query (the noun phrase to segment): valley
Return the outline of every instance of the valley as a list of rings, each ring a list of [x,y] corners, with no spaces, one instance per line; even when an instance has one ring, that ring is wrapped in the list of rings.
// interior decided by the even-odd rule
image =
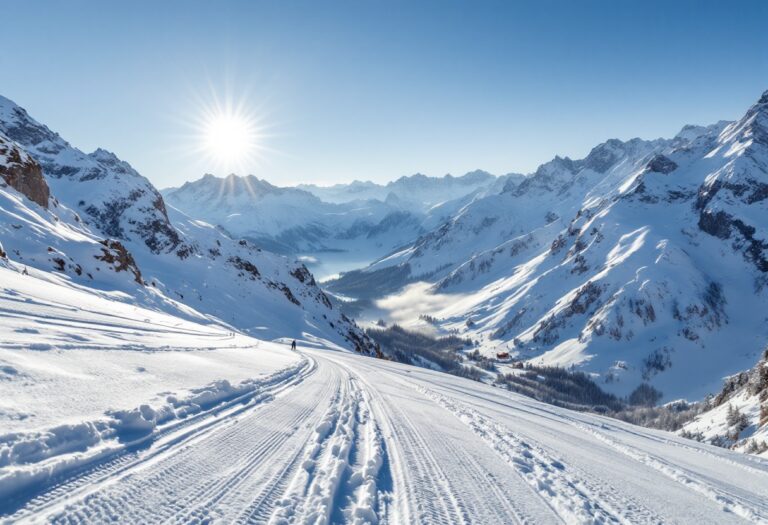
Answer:
[[[529,175],[492,175],[478,170],[459,177],[406,176],[386,185],[358,182],[325,187],[278,188],[256,178],[209,177],[163,193],[170,202],[191,213],[191,196],[207,202],[211,211],[196,210],[199,217],[267,246],[280,242],[290,256],[302,257],[343,311],[367,327],[380,320],[436,335],[456,335],[473,340],[486,358],[505,351],[515,360],[539,365],[571,367],[593,374],[602,389],[624,396],[644,382],[663,392],[664,400],[699,399],[718,390],[724,377],[754,365],[766,341],[763,315],[765,296],[751,291],[763,289],[765,247],[757,215],[764,212],[766,105],[764,94],[740,120],[703,126],[688,125],[670,139],[609,140],[594,147],[584,159],[554,158]],[[274,210],[292,210],[288,222],[264,222],[280,215]]]
[[[2,3],[4,47],[0,56],[0,525],[679,525],[768,524],[768,79],[765,0],[525,1],[207,1],[119,2],[37,0]]]
[[[724,379],[755,366],[765,347],[765,245],[759,221],[764,211],[768,121],[768,95],[763,95],[739,121],[686,126],[672,139],[611,139],[594,147],[583,160],[557,156],[530,174],[496,176],[478,170],[459,177],[406,176],[384,185],[358,181],[326,187],[308,184],[297,188],[279,188],[253,177],[206,178],[163,193],[172,204],[245,237],[305,262],[338,307],[367,330],[393,326],[435,338],[451,336],[468,342],[464,350],[451,350],[437,361],[409,358],[405,361],[440,370],[440,362],[465,362],[458,370],[487,382],[515,372],[519,366],[562,368],[587,373],[601,390],[622,399],[646,388],[660,401],[700,400],[719,391]],[[752,425],[727,444],[744,447],[762,446]],[[482,370],[466,356],[472,351],[492,364]],[[187,203],[210,202],[207,212]],[[725,434],[710,434],[709,441],[719,441]],[[289,212],[287,222],[274,219]]]

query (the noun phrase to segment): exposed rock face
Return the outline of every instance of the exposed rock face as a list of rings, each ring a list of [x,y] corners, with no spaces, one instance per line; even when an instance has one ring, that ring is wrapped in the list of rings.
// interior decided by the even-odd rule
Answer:
[[[0,134],[0,177],[9,185],[42,207],[47,208],[50,191],[38,163],[6,137]]]
[[[663,154],[657,154],[649,161],[646,167],[650,171],[664,174],[668,174],[677,169],[678,165]]]
[[[307,283],[312,286],[317,285],[313,276],[306,267],[302,264],[297,268],[290,272],[291,275],[302,283]]]
[[[724,240],[730,240],[732,249],[741,252],[760,272],[768,273],[768,243],[763,226],[765,202],[768,197],[768,184],[765,179],[768,174],[768,102],[768,91],[747,112],[743,118],[729,126],[718,137],[719,149],[714,152],[720,154],[725,163],[713,176],[708,178],[698,189],[695,207],[699,214],[698,226],[705,233]]]
[[[112,265],[116,272],[129,271],[134,275],[134,280],[139,284],[144,284],[141,273],[132,255],[119,241],[108,239],[100,242],[104,245],[101,256],[96,256],[97,259]]]

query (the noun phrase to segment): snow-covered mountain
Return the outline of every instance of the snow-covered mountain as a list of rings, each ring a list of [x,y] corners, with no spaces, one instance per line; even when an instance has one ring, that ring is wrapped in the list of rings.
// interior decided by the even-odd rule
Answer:
[[[768,197],[768,91],[735,123],[722,122],[709,126],[686,126],[674,139],[606,141],[580,160],[557,157],[521,181],[510,180],[500,193],[471,201],[452,218],[402,250],[329,285],[331,290],[354,296],[356,290],[375,290],[381,282],[404,284],[425,281],[427,285],[412,286],[384,303],[400,307],[416,294],[425,311],[434,326],[478,340],[486,354],[508,349],[515,358],[546,364],[578,367],[595,374],[602,387],[624,395],[645,381],[662,391],[666,398],[702,396],[718,389],[723,376],[751,367],[768,339],[765,317],[768,238],[766,204]]]
[[[443,202],[454,200],[479,190],[487,189],[495,183],[498,178],[490,173],[480,170],[476,170],[457,177],[448,174],[443,177],[431,177],[418,173],[411,176],[403,176],[384,185],[374,183],[370,181],[355,181],[351,183],[328,186],[320,186],[311,184],[299,185],[298,188],[305,190],[328,202],[341,203],[359,200],[368,200],[373,199],[386,202],[398,202],[414,211],[425,212],[432,207]],[[503,177],[522,177],[521,175],[511,174]]]
[[[309,192],[291,187],[278,187],[251,175],[242,177],[233,174],[222,179],[209,174],[196,181],[185,183],[182,187],[165,190],[164,197],[170,205],[188,214],[219,226],[238,236],[248,238],[267,248],[291,254],[317,251],[358,249],[361,244],[379,256],[417,237],[422,231],[423,214],[419,211],[412,212],[399,206],[373,199],[336,203],[326,202]]]
[[[211,225],[187,217],[174,210],[169,213],[159,192],[127,163],[101,149],[86,155],[43,125],[32,119],[23,108],[0,96],[0,175],[6,183],[0,189],[1,265],[7,269],[45,279],[62,279],[98,295],[109,294],[113,299],[164,311],[193,320],[232,326],[268,338],[288,337],[324,339],[334,344],[369,353],[374,347],[357,326],[333,306],[303,264],[263,251],[246,240],[236,240]]]
[[[301,258],[322,279],[350,269],[358,268],[396,251],[447,220],[466,204],[490,192],[498,191],[498,187],[516,176],[494,177],[484,172],[476,172],[462,177],[429,178],[422,175],[402,178],[388,186],[392,191],[356,191],[356,187],[369,187],[368,183],[355,183],[336,187],[332,196],[318,191],[319,196],[297,187],[278,187],[251,175],[243,177],[232,174],[224,178],[208,175],[177,188],[164,189],[163,194],[169,205],[189,215],[220,227],[234,235],[253,241],[256,245],[272,251]]]

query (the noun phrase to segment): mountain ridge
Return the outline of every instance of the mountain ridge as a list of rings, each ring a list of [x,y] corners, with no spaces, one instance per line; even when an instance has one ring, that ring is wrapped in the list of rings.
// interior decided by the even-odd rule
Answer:
[[[623,396],[642,383],[650,383],[670,399],[702,396],[717,389],[723,376],[751,367],[768,339],[761,312],[765,310],[766,255],[768,248],[765,226],[768,172],[768,150],[766,146],[765,94],[735,122],[722,121],[709,126],[686,126],[673,139],[607,141],[593,148],[583,160],[556,157],[519,182],[507,183],[501,192],[474,200],[436,229],[431,230],[402,250],[326,285],[330,291],[355,298],[355,290],[376,289],[380,279],[388,279],[387,303],[400,304],[414,293],[429,309],[396,318],[408,327],[434,330],[472,339],[487,357],[506,351],[515,359],[542,365],[574,367],[592,374],[602,388]],[[397,284],[408,287],[397,293],[390,290]]]

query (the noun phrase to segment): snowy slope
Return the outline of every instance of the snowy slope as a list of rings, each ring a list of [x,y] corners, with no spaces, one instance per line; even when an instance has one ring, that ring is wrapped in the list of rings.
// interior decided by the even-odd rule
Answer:
[[[703,127],[686,126],[675,139],[609,141],[594,148],[584,160],[556,158],[522,181],[509,183],[500,194],[479,199],[464,207],[450,220],[405,249],[348,278],[355,286],[373,289],[379,278],[398,279],[401,285],[425,280],[378,304],[401,314],[406,303],[423,305],[425,311],[411,311],[410,324],[418,325],[418,314],[430,314],[439,328],[477,340],[488,355],[506,349],[516,358],[544,364],[579,367],[593,374],[604,388],[624,396],[645,381],[662,391],[666,399],[699,398],[718,389],[723,377],[753,366],[768,338],[764,313],[766,309],[766,205],[768,172],[768,97],[765,93],[740,121]],[[331,290],[354,296],[345,285],[345,278],[328,284]]]
[[[4,456],[0,468],[0,514],[10,522],[140,523],[183,522],[331,523],[685,523],[708,524],[768,523],[768,462],[659,432],[549,406],[496,388],[434,372],[339,352],[309,351],[298,358],[260,347],[251,351],[261,362],[245,365],[260,377],[220,396],[212,387],[148,400],[142,408],[114,407],[103,419],[94,440],[73,448],[67,438],[82,437],[79,425],[70,425],[71,433],[40,434],[21,432],[28,445]],[[140,364],[148,374],[172,374],[160,361],[166,352],[135,352],[136,360],[122,362],[122,353],[94,362],[76,377],[56,380],[55,385],[76,388],[95,374],[109,376],[112,369]],[[31,386],[22,383],[12,394],[17,401],[34,390],[40,371],[30,367]],[[210,350],[211,354],[229,362],[232,353],[244,364],[248,355],[234,350]],[[205,381],[206,376],[231,373],[224,369],[192,370],[190,376]],[[39,443],[54,445],[43,456],[29,452]],[[117,389],[123,388],[136,372],[117,375]],[[50,394],[37,400],[63,405]],[[124,401],[133,402],[142,396],[141,390]],[[188,352],[203,359],[204,353]]]
[[[314,337],[366,352],[373,346],[352,322],[335,309],[302,264],[261,250],[245,240],[236,240],[209,224],[193,220],[173,210],[169,213],[161,196],[148,180],[112,154],[101,150],[86,155],[33,119],[21,108],[7,99],[0,98],[0,134],[39,163],[52,195],[52,204],[46,209],[12,187],[0,188],[2,242],[6,258],[0,263],[21,273],[26,265],[44,272],[57,271],[74,283],[104,291],[119,291],[125,294],[123,300],[182,316],[209,317],[266,338],[289,337],[301,338]]]
[[[199,416],[209,407],[243,396],[252,396],[272,379],[289,375],[304,366],[298,355],[285,351],[285,346],[256,340],[190,311],[184,318],[153,309],[142,308],[120,291],[100,291],[76,284],[61,274],[28,268],[27,274],[18,273],[11,263],[0,269],[0,311],[0,432],[0,501],[11,493],[40,486],[61,470],[72,469],[123,447],[126,441],[139,439]]]
[[[708,409],[684,426],[679,433],[685,437],[741,451],[768,456],[768,350],[752,369],[728,377],[723,388],[717,395],[707,399]]]

